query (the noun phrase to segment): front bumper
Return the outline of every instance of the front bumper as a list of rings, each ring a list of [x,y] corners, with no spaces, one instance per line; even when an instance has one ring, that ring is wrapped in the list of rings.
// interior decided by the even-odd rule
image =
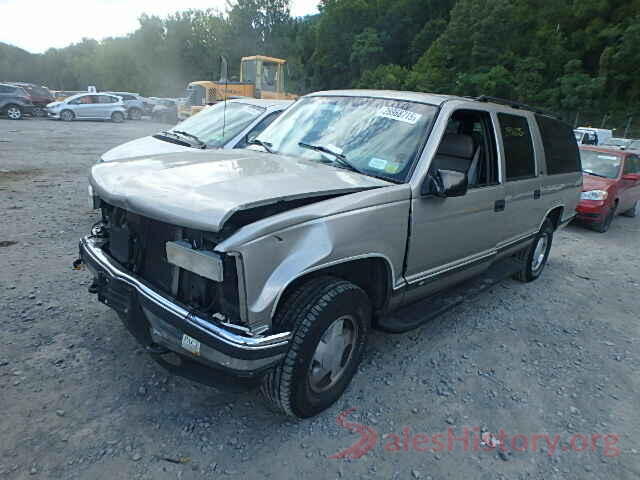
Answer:
[[[604,201],[590,200],[581,200],[576,208],[576,219],[583,222],[601,222],[606,214],[608,209]]]
[[[57,119],[61,118],[60,117],[60,112],[56,111],[52,111],[47,109],[46,111],[47,115],[48,118]]]
[[[173,352],[190,367],[210,367],[224,374],[239,377],[257,378],[282,359],[287,350],[292,334],[287,332],[264,336],[247,336],[236,333],[222,324],[199,316],[180,303],[154,288],[142,279],[128,272],[101,249],[101,239],[88,236],[80,240],[80,258],[95,277],[93,289],[98,295],[99,300],[114,309],[137,340],[158,360],[161,355]],[[182,347],[182,339],[185,334],[200,342],[200,354],[194,354]],[[173,364],[173,368],[165,362],[159,362],[174,372],[204,383],[211,383],[195,376],[192,368],[182,371]],[[207,373],[205,368],[202,375],[211,377],[211,370]]]

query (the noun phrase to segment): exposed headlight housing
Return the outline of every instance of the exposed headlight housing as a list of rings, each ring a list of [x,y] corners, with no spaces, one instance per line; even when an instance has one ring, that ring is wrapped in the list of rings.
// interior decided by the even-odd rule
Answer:
[[[594,200],[601,201],[606,199],[608,195],[607,191],[601,190],[592,190],[590,191],[586,191],[581,193],[580,199],[583,200]]]
[[[219,282],[223,282],[223,262],[221,256],[214,252],[203,250],[194,250],[187,242],[181,241],[171,241],[166,243],[166,251],[167,261],[174,265],[214,281]]]

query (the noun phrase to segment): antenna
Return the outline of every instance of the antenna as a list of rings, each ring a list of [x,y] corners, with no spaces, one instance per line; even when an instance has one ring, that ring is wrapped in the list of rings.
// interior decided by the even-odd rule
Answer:
[[[220,82],[224,81],[224,90],[223,103],[224,101],[223,117],[222,140],[224,141],[225,136],[226,118],[227,97],[228,77],[228,60],[224,55],[220,55]]]

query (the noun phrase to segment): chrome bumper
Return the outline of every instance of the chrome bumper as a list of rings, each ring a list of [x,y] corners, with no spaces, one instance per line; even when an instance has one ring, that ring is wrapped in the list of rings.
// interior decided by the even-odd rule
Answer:
[[[292,333],[286,332],[261,336],[248,336],[237,334],[222,325],[196,315],[185,306],[155,289],[143,280],[127,272],[114,260],[100,248],[100,241],[88,236],[81,239],[79,248],[81,260],[98,280],[97,284],[103,284],[104,295],[98,295],[101,300],[129,319],[122,319],[136,324],[126,326],[140,329],[141,323],[148,332],[143,341],[152,344],[159,344],[180,355],[212,367],[222,369],[230,373],[246,376],[257,374],[278,362],[286,352]],[[202,343],[200,354],[196,355],[182,348],[181,339],[185,333]],[[108,289],[117,290],[115,296],[120,299],[126,295],[123,305],[128,306],[120,308],[108,301]],[[141,341],[140,335],[136,338]]]

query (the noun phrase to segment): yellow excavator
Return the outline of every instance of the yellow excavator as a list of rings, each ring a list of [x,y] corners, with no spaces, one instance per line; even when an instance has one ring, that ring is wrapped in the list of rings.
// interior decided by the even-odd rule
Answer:
[[[242,57],[240,67],[240,82],[229,82],[227,76],[228,64],[226,58],[221,56],[221,78],[217,81],[195,81],[188,84],[186,91],[186,101],[179,110],[179,117],[183,119],[197,113],[207,106],[232,98],[243,97],[270,99],[296,99],[296,95],[286,93],[286,60],[260,55]]]

